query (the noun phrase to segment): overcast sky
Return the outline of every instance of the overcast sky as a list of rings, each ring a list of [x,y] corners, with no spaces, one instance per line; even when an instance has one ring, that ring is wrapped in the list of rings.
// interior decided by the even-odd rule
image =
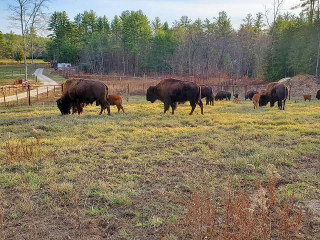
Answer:
[[[135,11],[141,9],[151,22],[156,16],[159,16],[162,22],[168,21],[170,27],[175,20],[179,20],[181,16],[187,16],[194,20],[198,18],[203,19],[207,18],[211,20],[215,17],[217,17],[220,11],[226,11],[231,20],[233,27],[238,28],[245,16],[250,12],[253,16],[259,12],[265,12],[265,8],[271,9],[272,7],[273,0],[51,0],[48,6],[49,15],[55,11],[66,11],[69,18],[73,20],[74,16],[86,10],[94,10],[98,16],[106,15],[110,21],[112,20],[115,15],[119,15],[125,10],[133,10]],[[0,31],[7,33],[12,31],[17,33],[20,30],[15,29],[8,18],[10,14],[8,7],[9,3],[15,0],[0,0]],[[298,4],[300,0],[284,0],[282,8],[282,12],[287,12],[287,11],[298,14],[299,10],[290,10],[290,8]]]

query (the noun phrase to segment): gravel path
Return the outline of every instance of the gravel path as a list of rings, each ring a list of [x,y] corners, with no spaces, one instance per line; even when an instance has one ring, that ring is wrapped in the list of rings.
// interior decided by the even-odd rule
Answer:
[[[43,74],[43,68],[38,68],[34,73],[35,76],[37,76],[38,81],[42,82],[43,84],[42,86],[32,90],[30,92],[30,96],[33,97],[37,96],[37,90],[38,88],[38,94],[44,93],[47,92],[47,87],[49,91],[54,89],[54,87],[48,85],[61,85],[56,82]],[[16,97],[16,95],[7,96],[5,99],[6,102],[15,101],[17,101],[17,97],[18,95],[18,100],[23,99],[28,97],[27,94],[27,92],[22,92],[24,93],[19,93]],[[4,101],[4,97],[0,98],[0,103],[3,103]]]

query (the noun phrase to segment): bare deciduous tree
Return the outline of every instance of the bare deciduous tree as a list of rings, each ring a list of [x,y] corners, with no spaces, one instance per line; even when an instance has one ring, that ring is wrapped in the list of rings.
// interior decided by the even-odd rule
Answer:
[[[12,0],[12,4],[9,5],[9,8],[12,14],[11,13],[10,19],[18,25],[21,30],[22,40],[23,53],[25,72],[25,83],[27,80],[27,61],[26,61],[28,49],[28,37],[32,35],[32,31],[34,31],[35,25],[37,23],[38,19],[42,14],[42,9],[49,0]]]

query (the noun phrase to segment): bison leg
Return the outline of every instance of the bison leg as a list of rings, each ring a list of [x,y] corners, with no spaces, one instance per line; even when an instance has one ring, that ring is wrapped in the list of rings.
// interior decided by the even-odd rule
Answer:
[[[123,112],[124,114],[125,112],[123,106],[120,104],[120,107]]]
[[[172,112],[172,116],[173,115],[176,108],[176,103],[171,103]]]
[[[278,100],[278,106],[279,110],[282,110],[282,100]]]
[[[209,99],[210,98],[206,97],[206,105],[209,105]]]
[[[198,103],[200,107],[201,111],[202,116],[203,114],[203,104],[201,100],[198,102]]]
[[[196,106],[195,104],[190,105],[192,106],[192,109],[189,115],[192,115]]]
[[[165,114],[168,109],[169,111],[170,105],[169,103],[164,103],[164,112]]]
[[[110,109],[110,105],[107,105],[106,108],[109,116],[110,114],[111,116]]]
[[[78,111],[78,115],[79,115],[83,112],[83,108],[79,105]]]

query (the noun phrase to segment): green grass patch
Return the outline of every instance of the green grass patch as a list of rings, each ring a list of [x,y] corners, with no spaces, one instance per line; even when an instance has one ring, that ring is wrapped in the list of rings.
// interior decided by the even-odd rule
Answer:
[[[44,105],[4,107],[0,109],[0,190],[10,196],[22,190],[26,181],[29,186],[33,201],[38,210],[55,217],[55,209],[62,209],[55,195],[67,196],[71,199],[68,203],[69,215],[74,216],[75,209],[80,209],[83,218],[92,218],[99,222],[116,220],[117,224],[111,228],[125,238],[129,236],[137,239],[151,229],[160,229],[179,218],[184,213],[184,207],[178,204],[190,196],[190,191],[200,185],[203,174],[207,176],[207,185],[222,190],[229,179],[237,179],[237,186],[250,191],[255,188],[256,182],[260,178],[265,185],[268,166],[272,164],[276,167],[280,177],[277,189],[277,197],[281,198],[289,191],[294,192],[298,200],[319,199],[320,193],[318,189],[319,173],[313,170],[319,165],[320,147],[320,101],[313,101],[309,103],[289,101],[284,112],[274,108],[264,107],[254,110],[250,101],[235,104],[228,102],[216,102],[214,106],[205,106],[203,116],[197,106],[193,116],[189,116],[190,105],[178,105],[175,115],[163,114],[163,104],[158,102],[153,104],[146,102],[145,97],[130,97],[130,103],[124,102],[125,114],[118,114],[115,108],[111,109],[112,116],[103,115],[99,116],[99,108],[93,105],[85,107],[83,115],[61,116],[55,104]],[[6,143],[34,142],[36,136],[40,138],[41,153],[32,155],[30,159],[11,162],[7,155]],[[11,221],[20,218],[15,202],[6,209],[7,218]],[[54,182],[56,195],[52,194],[52,182]],[[47,211],[48,206],[52,207],[52,211]],[[28,218],[25,213],[22,218]]]

